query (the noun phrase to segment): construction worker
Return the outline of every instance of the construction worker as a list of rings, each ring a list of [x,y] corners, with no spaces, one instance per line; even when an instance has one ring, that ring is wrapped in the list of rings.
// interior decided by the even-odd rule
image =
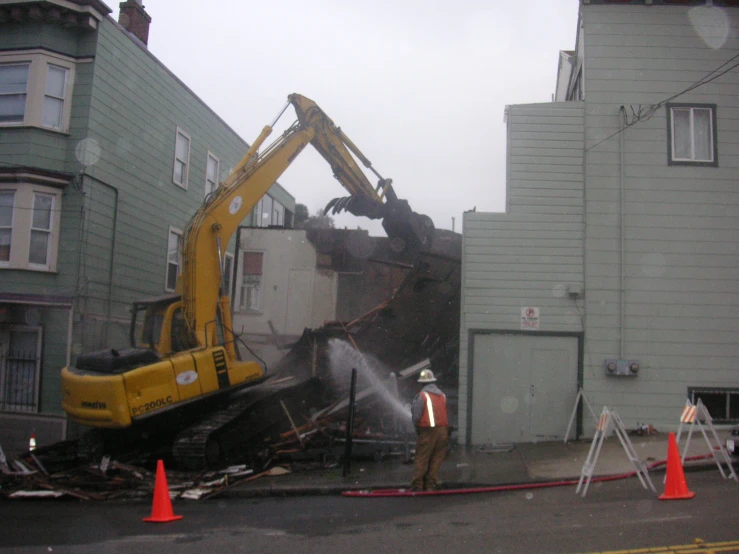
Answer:
[[[411,491],[430,491],[437,489],[437,476],[441,465],[447,452],[448,440],[448,422],[446,404],[446,395],[435,385],[436,379],[431,371],[427,369],[422,371],[417,382],[424,385],[420,392],[414,399],[411,405],[412,420],[417,432],[417,439],[414,470]]]

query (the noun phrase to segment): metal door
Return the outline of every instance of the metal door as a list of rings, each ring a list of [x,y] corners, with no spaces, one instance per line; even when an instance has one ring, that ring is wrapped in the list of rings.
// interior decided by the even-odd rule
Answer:
[[[472,444],[488,444],[498,442],[530,442],[563,438],[577,391],[578,351],[578,338],[573,336],[557,336],[493,333],[476,335],[473,344],[472,375],[471,440]]]

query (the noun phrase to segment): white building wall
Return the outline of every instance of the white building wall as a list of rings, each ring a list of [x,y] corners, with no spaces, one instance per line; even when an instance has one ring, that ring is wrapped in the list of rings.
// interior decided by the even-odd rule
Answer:
[[[285,352],[275,347],[272,329],[279,335],[286,335],[285,340],[299,337],[305,328],[319,328],[327,321],[336,319],[337,285],[338,275],[333,271],[316,269],[317,256],[314,246],[307,238],[305,230],[281,229],[251,229],[241,229],[241,239],[237,255],[236,292],[234,300],[234,329],[238,332],[244,332],[254,342],[249,346],[269,364],[279,360]],[[263,262],[261,311],[250,312],[241,310],[241,285],[243,281],[243,253],[248,251],[263,252]]]

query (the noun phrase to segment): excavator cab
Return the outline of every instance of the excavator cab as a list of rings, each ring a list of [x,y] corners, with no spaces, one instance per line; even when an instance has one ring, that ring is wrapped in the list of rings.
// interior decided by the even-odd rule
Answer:
[[[131,319],[129,335],[132,348],[149,348],[162,355],[168,355],[183,351],[193,347],[188,337],[186,324],[180,295],[174,294],[140,300],[133,303],[131,311]],[[143,311],[143,321],[139,323],[139,315]]]

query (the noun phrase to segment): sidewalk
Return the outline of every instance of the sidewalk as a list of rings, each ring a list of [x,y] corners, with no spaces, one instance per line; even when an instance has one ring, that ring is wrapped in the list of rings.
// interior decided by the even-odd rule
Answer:
[[[565,444],[561,441],[510,445],[508,451],[485,447],[452,446],[440,472],[441,487],[448,489],[482,487],[549,481],[578,480],[591,446],[591,440],[580,440]],[[394,459],[381,461],[353,461],[349,475],[343,478],[341,468],[300,471],[273,477],[265,476],[248,483],[231,488],[221,493],[218,497],[252,497],[339,494],[343,491],[353,490],[407,488],[410,482],[413,466]],[[595,467],[594,477],[633,472],[633,467],[617,437],[613,434],[604,443]],[[666,460],[668,433],[662,433],[652,436],[630,437],[637,454],[646,465]],[[702,435],[693,433],[687,457],[710,455],[710,450]],[[695,461],[686,461],[685,470],[701,469],[718,470],[713,457]],[[717,431],[723,445],[732,432],[728,429]],[[658,475],[664,474],[664,465],[649,472]],[[684,446],[685,438],[683,434],[680,449]],[[659,490],[658,479],[652,479]],[[737,460],[732,460],[736,471]]]

